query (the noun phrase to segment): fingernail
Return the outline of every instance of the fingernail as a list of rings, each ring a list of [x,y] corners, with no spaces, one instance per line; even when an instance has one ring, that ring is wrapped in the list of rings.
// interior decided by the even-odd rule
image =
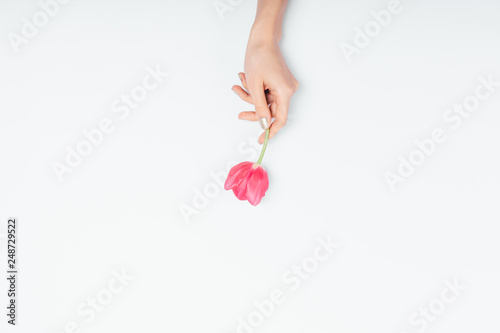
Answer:
[[[242,74],[240,73],[238,73],[238,76],[241,81],[244,80],[242,78]]]
[[[265,130],[269,127],[269,124],[267,118],[264,117],[259,119],[259,123],[262,129]]]

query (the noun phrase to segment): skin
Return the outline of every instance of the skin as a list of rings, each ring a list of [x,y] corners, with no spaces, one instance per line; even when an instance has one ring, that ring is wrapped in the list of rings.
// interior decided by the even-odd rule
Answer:
[[[257,121],[262,118],[267,118],[270,128],[269,138],[273,137],[278,131],[286,125],[290,101],[293,95],[297,91],[299,84],[289,69],[279,47],[282,33],[282,22],[288,0],[259,0],[258,2],[256,18],[251,30],[245,57],[244,73],[238,73],[241,82],[241,86],[236,85],[231,88],[242,100],[254,105],[256,111],[244,111],[239,114],[239,119]],[[259,143],[264,143],[265,131],[259,138]]]

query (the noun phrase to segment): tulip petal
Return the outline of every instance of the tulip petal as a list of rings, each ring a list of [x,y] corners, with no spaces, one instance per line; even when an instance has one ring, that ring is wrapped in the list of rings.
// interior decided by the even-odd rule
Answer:
[[[243,180],[241,181],[239,185],[233,188],[233,192],[238,199],[241,200],[247,200],[247,185],[249,180],[252,176],[254,172],[254,168],[250,168],[250,169]]]
[[[239,186],[234,188],[233,187],[233,192],[236,197],[240,200],[245,200],[247,199],[246,194],[246,186]]]
[[[246,197],[250,204],[255,206],[259,204],[261,200],[265,195],[265,193],[269,187],[269,183],[268,176],[266,171],[260,164],[246,181]]]
[[[225,182],[224,186],[225,190],[229,190],[234,188],[240,185],[240,183],[244,180],[247,175],[248,172],[252,167],[254,163],[250,162],[242,162],[232,167]]]

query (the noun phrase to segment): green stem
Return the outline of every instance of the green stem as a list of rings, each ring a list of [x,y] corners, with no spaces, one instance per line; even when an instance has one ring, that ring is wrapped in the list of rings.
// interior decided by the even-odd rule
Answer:
[[[259,164],[260,165],[264,156],[267,147],[269,136],[269,128],[268,128],[265,133],[265,138],[262,150],[259,158],[257,162],[257,164]]]

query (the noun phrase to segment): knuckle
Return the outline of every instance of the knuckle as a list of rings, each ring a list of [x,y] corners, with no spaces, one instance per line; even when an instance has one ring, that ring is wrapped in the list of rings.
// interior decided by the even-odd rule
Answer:
[[[284,127],[287,123],[287,119],[279,119],[278,121],[277,119],[277,124],[279,128]]]
[[[295,91],[293,86],[292,85],[288,85],[284,87],[283,87],[282,91],[283,95],[287,96],[289,97],[293,95]]]
[[[291,97],[298,89],[299,85],[298,81],[295,79],[293,79],[290,83],[285,86],[284,86],[282,91],[284,95],[289,96]]]

